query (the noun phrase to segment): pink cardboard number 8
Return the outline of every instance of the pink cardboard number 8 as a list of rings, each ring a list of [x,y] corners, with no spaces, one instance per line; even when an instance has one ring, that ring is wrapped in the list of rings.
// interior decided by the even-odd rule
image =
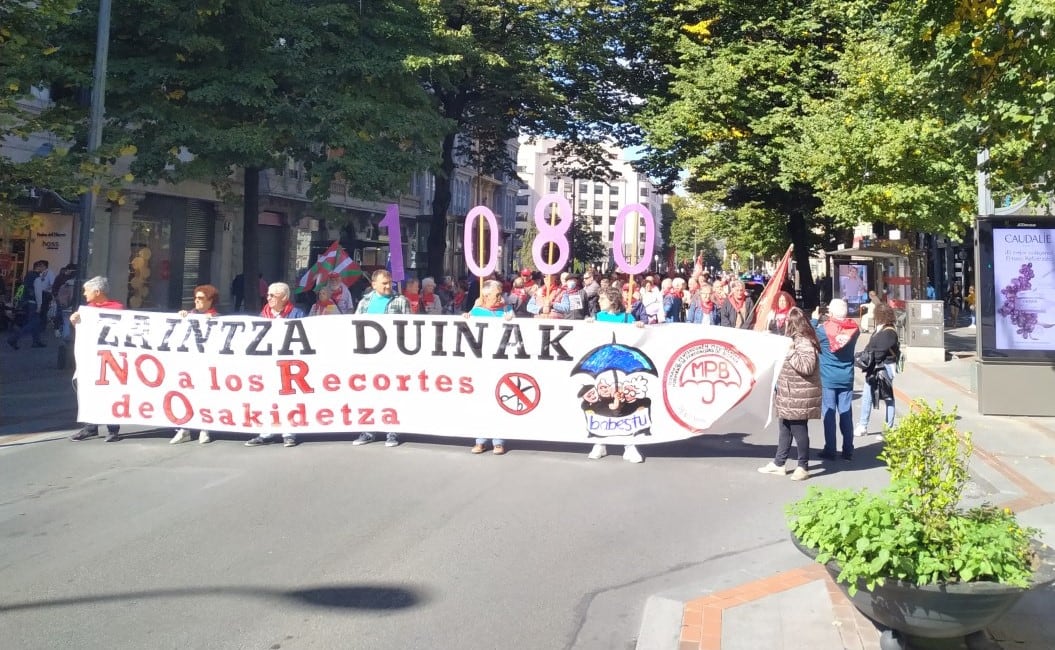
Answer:
[[[570,249],[567,233],[572,225],[573,218],[572,209],[566,198],[558,194],[547,194],[542,197],[536,206],[534,214],[534,221],[539,233],[532,245],[532,256],[537,269],[541,272],[548,275],[555,274],[561,271],[570,258]],[[543,256],[543,249],[549,251],[551,244],[556,246],[558,250],[557,259],[551,263],[548,258]],[[557,207],[558,220],[556,225],[551,225],[548,215],[549,209],[555,203]]]
[[[613,258],[619,271],[626,274],[635,275],[642,273],[648,269],[655,247],[655,225],[653,217],[648,208],[640,204],[628,204],[621,209],[614,224],[614,233],[612,245]],[[623,251],[625,227],[625,223],[630,213],[635,213],[643,222],[645,230],[645,250],[641,257],[634,265],[630,265],[627,261]]]

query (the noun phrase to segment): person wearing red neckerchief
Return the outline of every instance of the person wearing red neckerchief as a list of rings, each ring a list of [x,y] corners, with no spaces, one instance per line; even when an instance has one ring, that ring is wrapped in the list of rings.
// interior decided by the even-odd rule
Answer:
[[[84,282],[82,289],[85,301],[83,308],[90,308],[120,310],[124,309],[124,305],[118,301],[112,300],[108,297],[109,283],[105,277],[97,276]],[[85,424],[79,431],[71,436],[71,440],[78,441],[98,435],[99,424]],[[106,442],[115,442],[120,440],[119,431],[119,425],[113,424],[108,424]],[[75,326],[81,322],[81,315],[79,310],[70,315],[70,322]]]
[[[753,300],[746,292],[745,284],[739,280],[734,280],[729,286],[729,292],[721,309],[721,322],[722,326],[744,329],[752,329],[753,313]]]
[[[402,293],[408,302],[411,314],[421,314],[421,298],[419,292],[419,284],[418,280],[412,278],[406,280],[404,289]]]
[[[353,298],[352,300],[351,293],[345,285],[339,273],[331,273],[328,279],[327,286],[331,295],[331,299],[335,305],[338,312],[342,314],[348,314],[353,313],[354,309]]]
[[[260,316],[269,319],[293,319],[306,317],[303,310],[293,304],[291,297],[291,290],[288,284],[279,282],[270,284],[266,294],[267,303],[263,307]],[[274,434],[262,434],[256,436],[245,443],[247,447],[269,444]],[[285,447],[294,447],[297,443],[295,435],[291,433],[282,433],[281,436]]]
[[[431,277],[425,277],[421,283],[421,300],[420,298],[421,313],[435,315],[443,315],[443,307],[441,298],[436,292],[436,281]]]
[[[822,416],[825,439],[825,445],[819,457],[834,461],[836,449],[836,423],[842,435],[842,457],[846,460],[852,460],[854,448],[852,409],[855,346],[860,333],[857,323],[847,317],[848,305],[843,299],[833,299],[828,306],[829,317],[815,326],[821,348],[820,365],[822,388]]]
[[[208,284],[196,286],[193,292],[194,306],[192,310],[181,310],[178,314],[182,319],[192,315],[214,317],[218,315],[215,305],[219,300],[219,292],[215,286]],[[184,428],[178,428],[175,433],[174,437],[170,440],[170,444],[177,444],[190,441],[192,436],[189,430]],[[205,444],[211,442],[210,432],[204,429],[199,432],[199,444]]]
[[[687,322],[696,324],[715,325],[720,325],[720,312],[718,306],[712,301],[713,289],[708,283],[702,283],[699,287],[692,295],[687,314]]]
[[[775,298],[772,309],[768,317],[768,323],[767,330],[773,333],[784,335],[787,324],[787,317],[789,312],[795,305],[795,300],[788,292],[780,291]]]
[[[333,315],[342,313],[333,299],[331,291],[327,285],[318,290],[317,299],[309,311],[308,316]]]

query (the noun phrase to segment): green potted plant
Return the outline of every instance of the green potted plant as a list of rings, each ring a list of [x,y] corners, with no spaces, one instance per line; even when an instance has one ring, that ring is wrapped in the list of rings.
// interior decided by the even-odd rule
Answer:
[[[905,648],[906,638],[981,638],[983,629],[1010,608],[1028,588],[1055,581],[1051,550],[1034,540],[1039,531],[1019,525],[1013,511],[988,505],[964,509],[960,504],[972,451],[971,436],[955,430],[956,414],[917,399],[909,412],[885,437],[885,447],[879,458],[886,463],[892,481],[881,491],[810,487],[804,498],[787,506],[793,542],[806,554],[823,563],[857,608],[885,629],[880,644],[884,648]]]

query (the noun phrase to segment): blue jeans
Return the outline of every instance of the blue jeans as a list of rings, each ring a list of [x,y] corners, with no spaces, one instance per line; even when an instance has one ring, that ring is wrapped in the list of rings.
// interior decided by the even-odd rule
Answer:
[[[492,439],[492,446],[504,446],[504,439]],[[484,445],[488,442],[488,438],[476,438],[476,444],[480,445]]]
[[[24,310],[25,320],[23,325],[19,330],[8,337],[10,341],[17,343],[27,334],[31,336],[33,343],[38,344],[42,344],[43,321],[35,303],[29,303]]]
[[[836,438],[836,418],[838,417],[839,429],[842,435],[842,453],[847,456],[854,451],[853,440],[852,402],[853,388],[822,388],[822,416],[825,440],[823,453],[827,455],[834,455],[837,449]]]
[[[862,392],[861,412],[858,424],[862,427],[867,427],[873,407],[873,399],[871,387],[866,383]],[[894,424],[895,414],[895,401],[892,396],[890,399],[886,399],[886,412],[885,423],[888,428],[892,428]],[[896,366],[893,362],[884,364],[886,371],[892,382],[896,374]]]

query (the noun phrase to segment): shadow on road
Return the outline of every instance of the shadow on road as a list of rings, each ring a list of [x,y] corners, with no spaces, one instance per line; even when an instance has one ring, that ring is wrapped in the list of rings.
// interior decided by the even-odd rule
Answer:
[[[35,609],[64,607],[100,603],[134,601],[163,598],[177,598],[211,596],[236,596],[275,600],[287,600],[311,606],[335,609],[388,610],[406,609],[425,603],[428,599],[425,588],[410,589],[402,586],[337,584],[297,589],[280,589],[225,586],[160,589],[77,596],[0,604],[0,612],[11,612]]]

